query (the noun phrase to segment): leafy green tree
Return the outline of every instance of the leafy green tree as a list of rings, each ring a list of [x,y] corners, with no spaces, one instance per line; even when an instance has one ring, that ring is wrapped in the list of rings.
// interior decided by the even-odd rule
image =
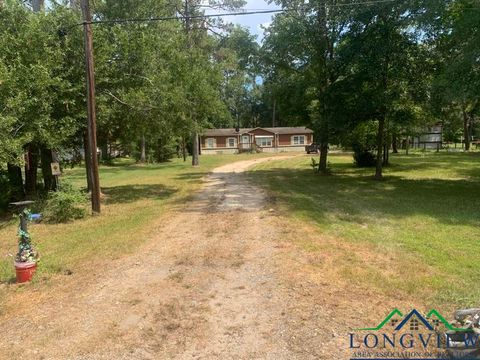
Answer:
[[[476,0],[449,0],[440,8],[434,3],[428,3],[428,11],[424,18],[425,24],[429,25],[428,39],[433,48],[437,61],[436,72],[432,87],[432,97],[434,108],[439,115],[446,115],[447,126],[452,124],[452,117],[458,116],[462,122],[465,150],[469,151],[471,137],[480,112],[480,66],[478,61],[480,54],[480,9]]]
[[[248,30],[237,26],[229,28],[227,36],[221,38],[218,44],[219,48],[216,52],[216,58],[223,71],[222,98],[231,113],[231,117],[234,121],[236,126],[250,126],[257,113],[256,105],[258,102],[258,89],[257,78],[259,75],[258,56],[259,46]],[[220,126],[232,126],[229,122]]]
[[[280,105],[283,114],[293,119],[293,123],[301,123],[308,119],[310,124],[315,130],[316,137],[320,143],[320,152],[319,171],[323,174],[327,173],[327,161],[328,145],[337,123],[336,116],[333,110],[337,104],[337,97],[334,93],[336,82],[340,80],[343,74],[339,69],[337,52],[349,27],[351,20],[352,7],[346,5],[352,1],[328,1],[278,0],[277,3],[289,11],[276,16],[266,32],[265,42],[263,48],[265,56],[266,70],[266,84],[271,90],[273,98],[291,99],[291,104]],[[288,105],[297,105],[293,107]]]
[[[28,192],[35,193],[37,167],[41,154],[44,183],[47,190],[54,187],[53,177],[50,170],[50,163],[53,159],[51,149],[71,148],[79,130],[85,121],[84,108],[83,56],[81,30],[77,25],[79,21],[78,14],[63,6],[54,5],[47,13],[33,13],[27,8],[15,1],[10,1],[1,9],[6,26],[2,28],[2,52],[0,63],[4,64],[3,68],[8,75],[8,81],[2,85],[2,102],[7,103],[4,112],[15,124],[14,140],[18,147],[8,155],[19,163],[23,152],[27,151],[28,158],[25,183]],[[23,186],[20,180],[16,186]],[[12,162],[10,169],[16,167]]]
[[[407,2],[401,4],[393,3],[379,4],[357,9],[357,13],[351,20],[340,54],[349,71],[347,76],[342,80],[344,89],[349,88],[348,93],[342,92],[346,95],[347,111],[352,117],[354,123],[373,120],[378,124],[376,151],[376,167],[375,178],[382,179],[382,166],[388,163],[388,151],[391,141],[392,130],[399,126],[406,126],[410,123],[415,122],[421,112],[421,106],[425,99],[426,93],[423,81],[428,68],[426,59],[418,42],[418,34],[410,28],[411,20],[407,15],[410,9]]]

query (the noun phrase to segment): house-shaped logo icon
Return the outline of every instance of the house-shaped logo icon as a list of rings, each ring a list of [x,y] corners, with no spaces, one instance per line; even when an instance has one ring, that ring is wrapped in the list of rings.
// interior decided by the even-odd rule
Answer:
[[[410,330],[419,330],[419,325],[422,324],[429,330],[433,331],[434,329],[431,325],[417,310],[413,309],[398,325],[395,329],[395,331],[401,330],[408,322],[410,326]]]

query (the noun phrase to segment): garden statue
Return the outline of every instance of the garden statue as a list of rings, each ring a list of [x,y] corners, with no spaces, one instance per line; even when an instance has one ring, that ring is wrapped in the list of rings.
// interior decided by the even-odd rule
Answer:
[[[15,258],[15,266],[17,283],[27,282],[31,280],[36,269],[37,262],[39,258],[38,254],[31,242],[31,237],[28,231],[27,223],[34,218],[39,218],[37,214],[32,215],[27,206],[33,203],[33,201],[24,201],[20,202],[10,203],[20,209],[19,218],[20,222],[18,230],[19,241],[18,248],[18,252]]]

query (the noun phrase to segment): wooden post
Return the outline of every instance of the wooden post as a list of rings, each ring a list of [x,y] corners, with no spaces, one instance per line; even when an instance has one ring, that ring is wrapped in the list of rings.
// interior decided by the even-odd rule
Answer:
[[[196,126],[197,126],[196,113],[194,107],[192,114],[192,120],[194,128],[192,134],[192,166],[199,166],[199,158],[200,152],[199,148],[200,146],[198,137],[199,135]],[[187,38],[187,48],[190,50],[193,44],[192,39],[190,34],[191,26],[191,20],[190,16],[191,16],[189,0],[185,0],[184,6],[185,6],[184,10],[185,24],[185,31]]]
[[[44,0],[33,0],[32,3],[32,8],[34,12],[39,12],[43,10],[44,8]]]
[[[97,150],[96,127],[96,114],[95,91],[94,63],[93,54],[93,45],[91,23],[91,17],[89,4],[89,0],[81,0],[81,8],[83,16],[85,55],[87,86],[87,105],[88,121],[87,132],[89,153],[85,155],[88,156],[90,160],[90,168],[92,184],[92,191],[91,195],[92,209],[94,213],[100,213],[100,189],[98,165]]]

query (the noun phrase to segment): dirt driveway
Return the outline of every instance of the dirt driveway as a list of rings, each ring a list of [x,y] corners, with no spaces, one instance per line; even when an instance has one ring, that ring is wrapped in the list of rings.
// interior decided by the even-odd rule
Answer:
[[[316,258],[304,253],[291,241],[299,237],[317,236],[305,228],[292,227],[286,219],[279,215],[262,190],[250,184],[242,173],[247,167],[270,158],[238,162],[218,168],[206,178],[205,187],[194,200],[173,210],[157,224],[155,236],[133,255],[115,263],[107,270],[92,269],[91,273],[74,274],[61,284],[53,285],[50,293],[33,296],[35,307],[23,308],[13,315],[4,315],[0,320],[0,359],[83,359],[340,359],[349,357],[345,352],[347,347],[345,318],[358,309],[352,309],[352,303],[362,301],[362,296],[347,286],[332,285],[312,269],[312,263],[319,262],[325,270],[331,265],[327,257]],[[319,272],[329,276],[327,270]]]

